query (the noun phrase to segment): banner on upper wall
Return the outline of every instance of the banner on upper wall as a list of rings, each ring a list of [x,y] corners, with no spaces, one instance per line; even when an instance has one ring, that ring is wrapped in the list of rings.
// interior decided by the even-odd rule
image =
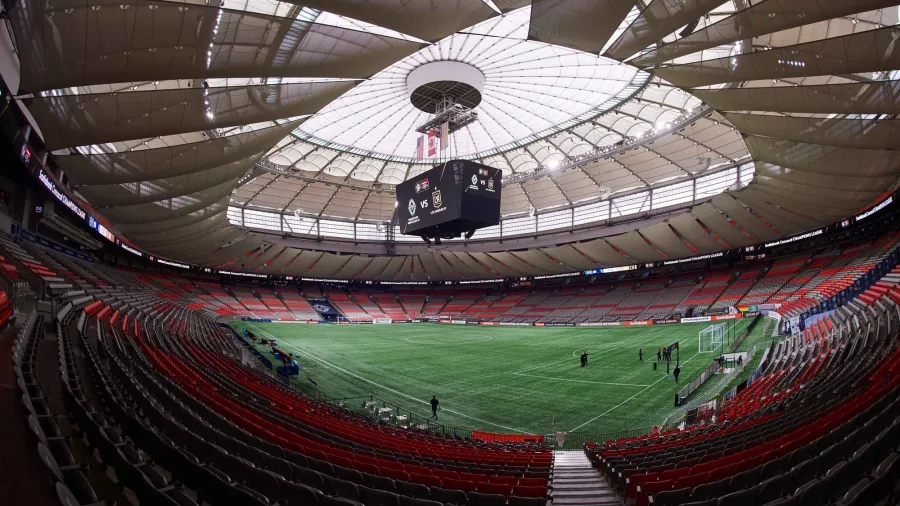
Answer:
[[[25,229],[14,223],[11,226],[12,235],[49,249],[59,252],[78,259],[93,263],[94,261],[93,257],[82,253]]]
[[[801,330],[800,325],[801,320],[800,316],[794,316],[788,320],[790,333],[792,335],[799,335]]]

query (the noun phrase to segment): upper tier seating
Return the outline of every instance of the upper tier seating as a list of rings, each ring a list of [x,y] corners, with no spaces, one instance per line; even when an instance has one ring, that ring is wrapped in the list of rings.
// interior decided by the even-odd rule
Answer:
[[[311,306],[308,301],[299,294],[296,290],[289,288],[279,289],[277,294],[281,299],[295,320],[303,321],[306,320],[319,320],[320,316]]]

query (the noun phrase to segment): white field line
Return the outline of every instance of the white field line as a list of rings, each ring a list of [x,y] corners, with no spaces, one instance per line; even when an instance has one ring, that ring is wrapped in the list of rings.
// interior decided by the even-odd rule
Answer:
[[[545,362],[529,366],[518,371],[510,373],[504,372],[495,373],[480,377],[481,381],[490,378],[508,374],[521,376],[525,372],[572,360],[573,359],[567,357],[562,359],[549,362]],[[625,340],[601,345],[597,348],[593,348],[597,351],[603,351],[621,346],[623,344],[645,336],[646,333],[639,334]],[[443,386],[447,387],[472,381],[468,378],[457,382],[452,382]],[[578,358],[578,351],[583,350],[582,346],[572,352],[572,357]]]
[[[301,353],[303,357],[310,358],[324,365],[377,387],[416,402],[430,406],[430,401],[416,398],[407,394],[370,380],[340,367],[298,348],[291,344],[287,344],[287,346]],[[502,425],[481,419],[453,410],[441,407],[440,410],[465,418],[522,434],[532,434],[533,432],[523,430]],[[251,324],[253,328],[273,338],[275,337],[263,330],[258,329],[256,326]]]
[[[597,416],[578,426],[570,430],[570,432],[574,432],[588,424],[593,422],[611,412],[617,409],[628,402],[639,396],[650,388],[670,376],[667,374],[653,383],[627,399]],[[699,352],[686,361],[682,364],[686,364],[698,356]]]
[[[594,381],[563,378],[544,376],[521,373],[512,373],[513,375],[530,377],[542,379],[558,381],[582,383],[602,385],[619,386],[648,387],[652,385],[641,384],[619,383]]]

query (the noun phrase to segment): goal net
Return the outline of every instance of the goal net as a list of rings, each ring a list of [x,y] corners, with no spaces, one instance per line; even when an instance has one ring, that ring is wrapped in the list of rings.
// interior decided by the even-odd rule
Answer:
[[[720,349],[724,342],[726,324],[722,323],[708,326],[699,332],[699,353],[707,353],[714,352]]]
[[[373,324],[388,324],[392,323],[392,319],[388,318],[373,318]]]

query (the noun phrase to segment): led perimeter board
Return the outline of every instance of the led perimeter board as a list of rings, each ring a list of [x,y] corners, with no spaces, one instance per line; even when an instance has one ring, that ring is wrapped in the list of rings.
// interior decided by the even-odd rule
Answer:
[[[472,233],[478,229],[499,224],[500,216],[501,182],[502,172],[498,169],[466,160],[451,160],[403,182],[396,186],[398,223],[402,234],[419,236],[424,238],[449,239]]]

